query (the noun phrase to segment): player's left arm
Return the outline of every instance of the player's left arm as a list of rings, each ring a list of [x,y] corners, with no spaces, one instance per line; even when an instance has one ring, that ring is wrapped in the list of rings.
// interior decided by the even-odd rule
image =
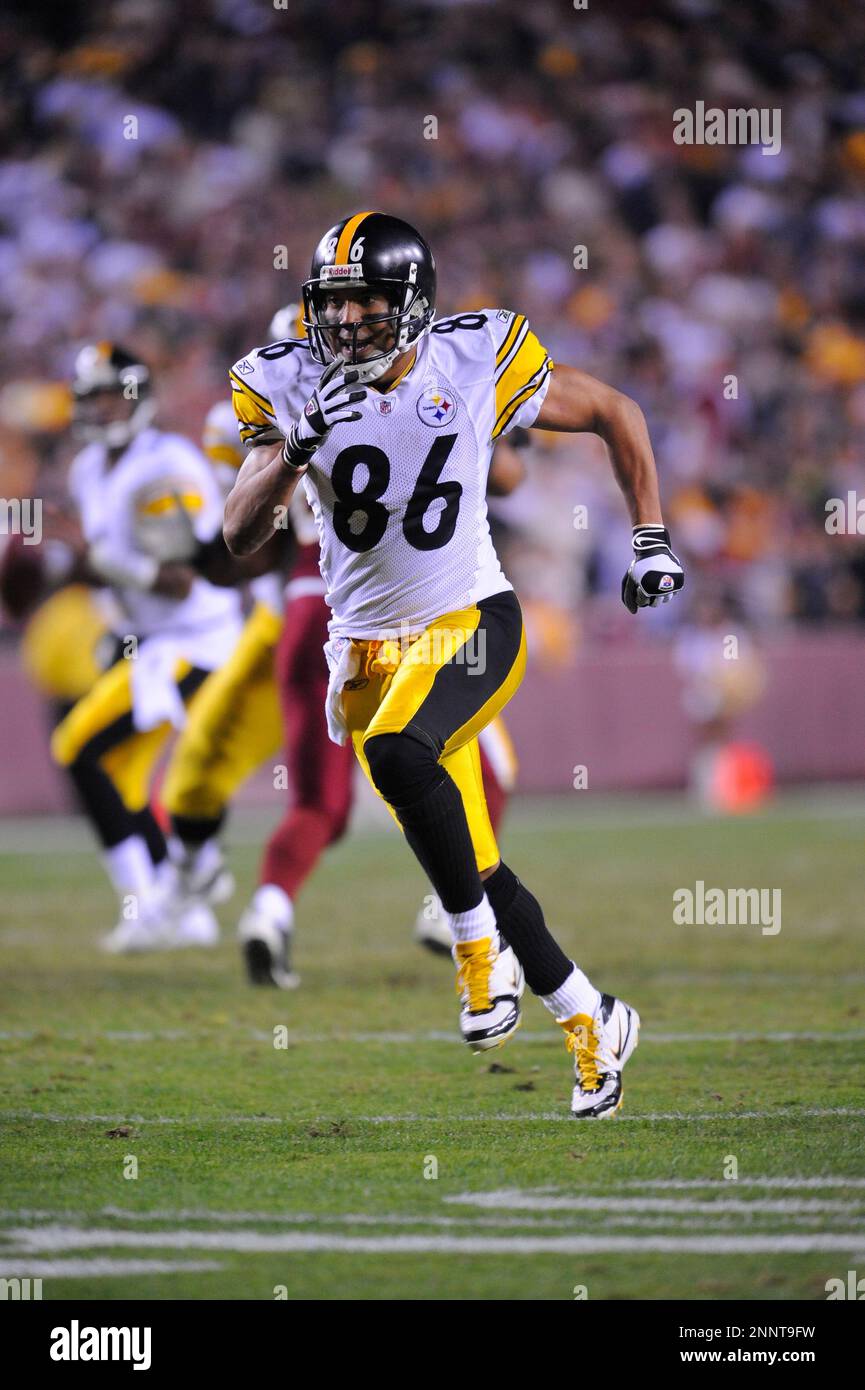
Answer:
[[[645,418],[638,404],[629,397],[578,369],[557,364],[550,377],[544,400],[533,426],[561,432],[589,432],[598,434],[608,445],[612,466],[631,515],[635,557],[622,583],[622,599],[631,612],[666,601],[682,588],[685,577],[680,563],[670,548],[670,538],[663,522],[656,466]]]

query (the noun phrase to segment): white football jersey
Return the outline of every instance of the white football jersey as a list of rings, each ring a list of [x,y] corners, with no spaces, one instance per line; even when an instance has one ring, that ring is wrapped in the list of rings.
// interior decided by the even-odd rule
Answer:
[[[495,440],[515,426],[531,427],[543,403],[553,364],[521,314],[491,309],[438,320],[419,342],[414,364],[386,391],[369,390],[358,422],[336,425],[313,456],[303,481],[317,524],[328,603],[332,610],[331,635],[370,639],[419,632],[437,618],[512,587],[504,575],[490,537],[486,504],[487,476]],[[306,404],[322,373],[305,340],[285,340],[254,350],[231,369],[234,405],[242,441],[250,446],[285,435]]]
[[[214,404],[207,413],[201,441],[204,451],[211,463],[224,501],[236,481],[238,471],[244,460],[246,451],[238,438],[237,421],[231,399],[225,399]],[[278,617],[283,614],[285,581],[282,573],[271,571],[247,581],[247,587],[255,603],[262,604]],[[304,502],[305,509],[309,514],[309,509]]]
[[[188,439],[151,428],[139,433],[110,468],[107,448],[98,442],[87,445],[72,461],[68,487],[79,511],[84,536],[90,545],[99,542],[121,561],[131,553],[150,554],[161,560],[189,558],[196,541],[209,541],[222,530],[223,498],[209,463]],[[176,599],[120,585],[111,586],[120,608],[115,628],[119,635],[133,634],[142,638],[170,634],[181,638],[184,652],[194,664],[210,670],[225,660],[237,635],[241,616],[239,597],[232,589],[215,586],[197,576],[186,599]]]

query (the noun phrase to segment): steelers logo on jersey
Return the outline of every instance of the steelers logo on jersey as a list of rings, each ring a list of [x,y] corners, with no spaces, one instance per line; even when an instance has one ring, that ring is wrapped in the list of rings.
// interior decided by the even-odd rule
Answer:
[[[455,415],[457,407],[453,395],[435,387],[427,387],[419,397],[417,403],[417,412],[419,417],[425,424],[436,428],[451,423]]]

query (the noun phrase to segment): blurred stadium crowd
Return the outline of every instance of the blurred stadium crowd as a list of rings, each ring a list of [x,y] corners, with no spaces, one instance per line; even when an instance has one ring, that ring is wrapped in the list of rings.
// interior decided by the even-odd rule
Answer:
[[[58,9],[11,5],[0,22],[3,157],[0,168],[0,496],[56,494],[73,447],[66,431],[65,381],[80,343],[102,337],[131,343],[155,368],[162,423],[198,438],[207,407],[226,394],[228,364],[266,336],[273,310],[296,297],[318,235],[348,210],[377,207],[415,222],[433,244],[440,268],[439,312],[498,305],[523,310],[555,359],[580,366],[634,396],[648,415],[673,538],[692,574],[684,601],[650,615],[656,630],[689,624],[705,603],[755,626],[865,621],[865,538],[826,534],[826,500],[865,486],[865,5],[827,6],[807,0],[659,0],[575,9],[569,0],[379,0],[287,0],[285,9],[262,0],[73,0]],[[629,525],[597,439],[532,435],[526,484],[494,507],[506,570],[553,647],[566,629],[640,640],[617,595],[629,551]],[[781,109],[781,153],[768,157],[758,147],[675,145],[673,112],[701,100],[708,106]]]

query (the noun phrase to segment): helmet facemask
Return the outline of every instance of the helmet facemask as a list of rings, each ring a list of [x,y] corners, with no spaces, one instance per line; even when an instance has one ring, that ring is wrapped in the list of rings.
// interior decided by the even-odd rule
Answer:
[[[72,384],[72,393],[74,401],[73,425],[77,434],[86,442],[98,442],[111,449],[122,449],[154,419],[156,405],[150,395],[150,375],[147,368],[123,350],[105,343],[83,347],[76,360],[76,374]],[[130,407],[124,416],[108,420],[99,420],[87,404],[106,398],[123,399]]]
[[[323,267],[319,277],[308,281],[303,286],[304,322],[314,360],[324,365],[337,360],[357,371],[360,382],[368,384],[380,378],[402,354],[426,332],[433,317],[431,306],[411,278],[379,279],[368,283],[359,276],[332,278],[327,276],[328,267]],[[349,288],[380,293],[390,301],[391,307],[388,313],[368,315],[351,324],[330,324],[325,321],[323,298],[326,290]],[[390,325],[393,339],[392,346],[370,356],[358,356],[366,343],[357,341],[360,331],[376,330],[383,325]],[[351,334],[348,354],[341,350],[336,336],[344,337]]]
[[[126,447],[134,437],[150,425],[155,415],[156,403],[148,397],[132,402],[132,408],[125,417],[103,422],[87,418],[86,404],[108,394],[117,398],[122,392],[102,389],[75,396],[75,406],[73,416],[73,426],[77,435],[85,442],[98,442],[110,449],[120,449]]]

